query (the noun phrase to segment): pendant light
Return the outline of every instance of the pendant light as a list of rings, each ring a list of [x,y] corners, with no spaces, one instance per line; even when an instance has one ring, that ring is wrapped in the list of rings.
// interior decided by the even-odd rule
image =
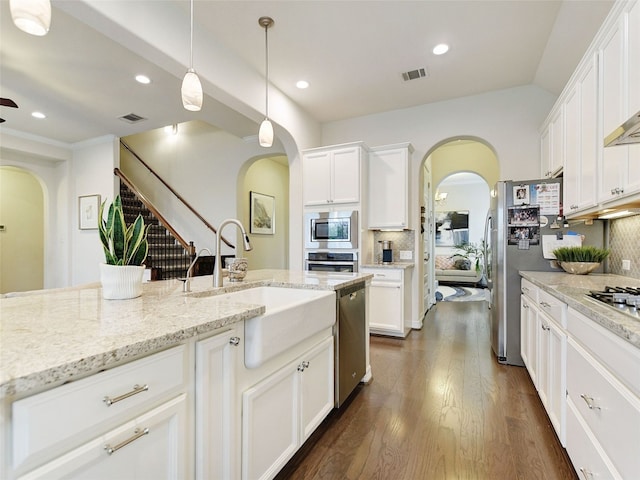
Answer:
[[[13,21],[17,28],[27,33],[37,36],[43,36],[47,34],[50,28],[51,16],[51,5],[50,0],[10,0],[10,10]]]
[[[181,93],[183,105],[186,110],[193,111],[200,111],[203,103],[203,92],[201,83],[198,76],[193,68],[193,0],[191,0],[190,39],[190,66],[187,71],[182,82]]]
[[[268,30],[274,23],[273,19],[265,16],[259,18],[259,25],[265,29],[265,118],[260,126],[258,137],[260,146],[265,147],[272,147],[274,135],[273,127],[269,119],[268,108],[268,95],[269,73],[268,48]]]

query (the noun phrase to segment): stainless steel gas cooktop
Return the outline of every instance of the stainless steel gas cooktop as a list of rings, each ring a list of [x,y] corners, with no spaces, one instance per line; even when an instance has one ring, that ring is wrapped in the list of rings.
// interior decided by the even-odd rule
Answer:
[[[634,287],[615,287],[605,286],[603,291],[590,291],[588,296],[598,301],[606,304],[617,311],[624,313],[640,320],[640,288]]]

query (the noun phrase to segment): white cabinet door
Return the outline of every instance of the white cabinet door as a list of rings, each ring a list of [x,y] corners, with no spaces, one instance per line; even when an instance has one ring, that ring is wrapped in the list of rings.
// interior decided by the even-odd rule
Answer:
[[[242,478],[248,480],[269,479],[274,477],[334,407],[334,372],[333,335],[326,338],[293,362],[288,364],[266,379],[243,392],[242,435]]]
[[[331,203],[358,203],[360,200],[360,165],[361,147],[353,147],[334,151],[332,157],[332,190]]]
[[[628,14],[627,50],[628,68],[628,84],[629,90],[628,94],[629,98],[629,117],[640,110],[640,89],[636,87],[640,84],[640,1],[636,1],[632,6]]]
[[[61,478],[102,480],[125,479],[131,480],[146,479],[152,480],[171,479],[175,480],[190,477],[192,457],[185,442],[187,428],[187,394],[181,394],[176,398],[149,412],[93,440],[47,464],[21,477],[21,480],[41,479],[48,480]]]
[[[547,178],[550,176],[551,168],[551,126],[547,125],[541,135],[541,175],[543,178]]]
[[[537,381],[536,376],[536,367],[533,363],[536,357],[535,353],[531,350],[536,347],[535,338],[536,332],[534,328],[536,311],[532,304],[532,300],[525,295],[521,295],[521,307],[520,311],[521,325],[521,354],[524,363],[535,386]]]
[[[546,339],[548,355],[546,360],[547,364],[547,381],[546,386],[547,412],[550,419],[563,446],[566,446],[566,355],[567,337],[566,333],[553,322],[549,320],[548,325],[549,329],[546,332]]]
[[[597,56],[595,55],[580,78],[580,115],[579,119],[580,133],[579,191],[577,204],[579,210],[589,208],[597,204],[597,169],[598,153],[603,140],[599,138],[598,125],[598,79]],[[570,143],[567,141],[567,148]]]
[[[330,202],[331,196],[331,162],[332,156],[330,152],[318,152],[303,155],[303,196],[305,205],[325,205]]]
[[[400,283],[393,283],[378,282],[370,284],[370,319],[369,323],[371,332],[394,335],[404,334],[403,290],[403,285]]]
[[[242,432],[242,479],[247,480],[272,479],[297,450],[299,443],[299,385],[297,367],[296,363],[287,366],[243,393]]]
[[[581,138],[582,128],[580,119],[581,105],[580,85],[578,83],[568,95],[565,105],[565,117],[566,125],[565,132],[566,138],[565,155],[565,164],[563,174],[563,199],[564,213],[568,216],[579,209],[580,183],[581,145]]]
[[[236,354],[241,339],[233,329],[198,342],[196,346],[196,423],[195,427],[196,439],[196,479],[237,478],[237,461],[239,453],[235,447],[237,443],[236,428],[237,409],[235,403]]]
[[[301,422],[300,443],[304,442],[316,429],[333,408],[334,404],[334,337],[330,337],[302,357],[302,370],[299,376],[301,383],[300,387],[301,397]]]
[[[564,107],[561,105],[557,112],[553,115],[551,122],[551,137],[550,160],[549,164],[550,170],[550,176],[555,176],[562,170],[564,163],[564,149],[565,145],[564,130]]]
[[[369,181],[368,190],[369,202],[368,206],[369,218],[368,229],[387,228],[395,228],[404,229],[409,228],[409,159],[410,147],[403,148],[375,149],[370,152],[369,161]]]

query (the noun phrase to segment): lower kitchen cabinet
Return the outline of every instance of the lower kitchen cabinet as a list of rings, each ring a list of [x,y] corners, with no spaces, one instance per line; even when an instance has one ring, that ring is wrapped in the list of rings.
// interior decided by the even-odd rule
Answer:
[[[268,479],[273,478],[332,409],[334,404],[334,362],[333,337],[328,337],[294,361],[289,363],[271,375],[243,393],[242,436],[242,478],[247,480]]]
[[[566,305],[540,289],[523,278],[521,285],[521,353],[527,369],[561,443],[565,447],[566,409],[565,395],[566,385],[566,354],[567,336],[565,328],[566,324]]]
[[[60,478],[73,479],[112,480],[117,479],[147,479],[151,480],[189,478],[191,455],[184,440],[188,432],[187,395],[182,394],[157,408],[128,422],[121,426],[84,444],[67,454],[20,477],[20,480],[42,479],[47,480]]]
[[[197,479],[229,479],[238,477],[236,460],[239,455],[237,444],[239,440],[236,432],[239,427],[237,423],[238,409],[236,405],[235,386],[237,356],[242,353],[241,337],[235,328],[196,343],[195,412],[196,419],[195,436],[196,459],[195,471]]]
[[[411,329],[411,291],[410,274],[408,268],[370,267],[363,267],[359,271],[375,275],[370,284],[370,316],[369,323],[370,333],[402,337],[406,337]]]

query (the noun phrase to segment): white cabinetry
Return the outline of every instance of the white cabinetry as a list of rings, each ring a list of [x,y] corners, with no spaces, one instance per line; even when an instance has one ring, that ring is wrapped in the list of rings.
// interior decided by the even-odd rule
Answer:
[[[362,273],[375,275],[370,284],[370,305],[369,310],[370,314],[369,325],[370,333],[393,336],[406,337],[411,328],[411,293],[410,268],[364,267],[360,269]]]
[[[564,396],[566,388],[566,346],[567,342],[566,327],[566,305],[523,278],[521,286],[522,293],[521,300],[521,354],[542,402],[562,444],[565,445],[565,433],[566,405]]]
[[[305,206],[341,204],[348,203],[360,203],[360,189],[361,167],[363,148],[362,144],[351,144],[332,147],[324,147],[305,151],[302,158],[303,180],[303,200]]]
[[[635,478],[640,470],[640,457],[637,450],[640,440],[640,351],[627,342],[617,337],[577,311],[569,308],[568,321],[569,341],[567,359],[567,402],[569,406],[569,424],[575,435],[567,437],[567,450],[577,471],[583,472],[585,477],[592,478]]]
[[[607,136],[632,115],[636,111],[630,111],[629,106],[631,91],[637,89],[636,85],[630,85],[629,82],[636,74],[639,52],[633,50],[638,47],[630,43],[630,38],[637,42],[634,36],[639,28],[640,15],[637,13],[638,5],[637,1],[632,11],[622,14],[607,33],[600,48],[601,76],[601,102],[603,136]],[[599,200],[603,202],[615,201],[640,191],[640,145],[622,145],[603,149],[602,161],[599,170],[600,181],[599,188]]]
[[[190,477],[192,471],[188,400],[187,347],[179,346],[171,349],[51,390],[14,402],[12,408],[13,477],[28,478],[181,478]]]
[[[564,163],[564,150],[565,146],[564,131],[564,106],[560,103],[553,112],[547,125],[543,131],[541,139],[541,158],[542,176],[546,178],[556,177],[562,171]]]
[[[410,203],[410,160],[413,147],[409,144],[401,144],[374,148],[370,150],[369,161],[368,210],[369,214],[368,229],[410,229],[411,214]]]
[[[273,478],[332,409],[334,404],[334,368],[333,337],[328,337],[299,358],[283,367],[243,393],[242,436],[242,478],[247,480],[266,479]]]
[[[236,404],[235,387],[237,356],[242,354],[241,338],[235,328],[196,342],[195,413],[197,419],[195,427],[196,442],[195,470],[197,479],[238,478],[237,460],[239,452],[236,447],[238,440],[236,433],[238,426],[236,422],[238,411]]]
[[[586,63],[577,76],[575,85],[568,95],[565,105],[565,163],[563,173],[563,196],[564,212],[568,217],[596,205],[596,188],[597,154],[600,143],[598,133],[597,101],[598,97],[597,64],[597,56],[593,55],[592,61]]]

